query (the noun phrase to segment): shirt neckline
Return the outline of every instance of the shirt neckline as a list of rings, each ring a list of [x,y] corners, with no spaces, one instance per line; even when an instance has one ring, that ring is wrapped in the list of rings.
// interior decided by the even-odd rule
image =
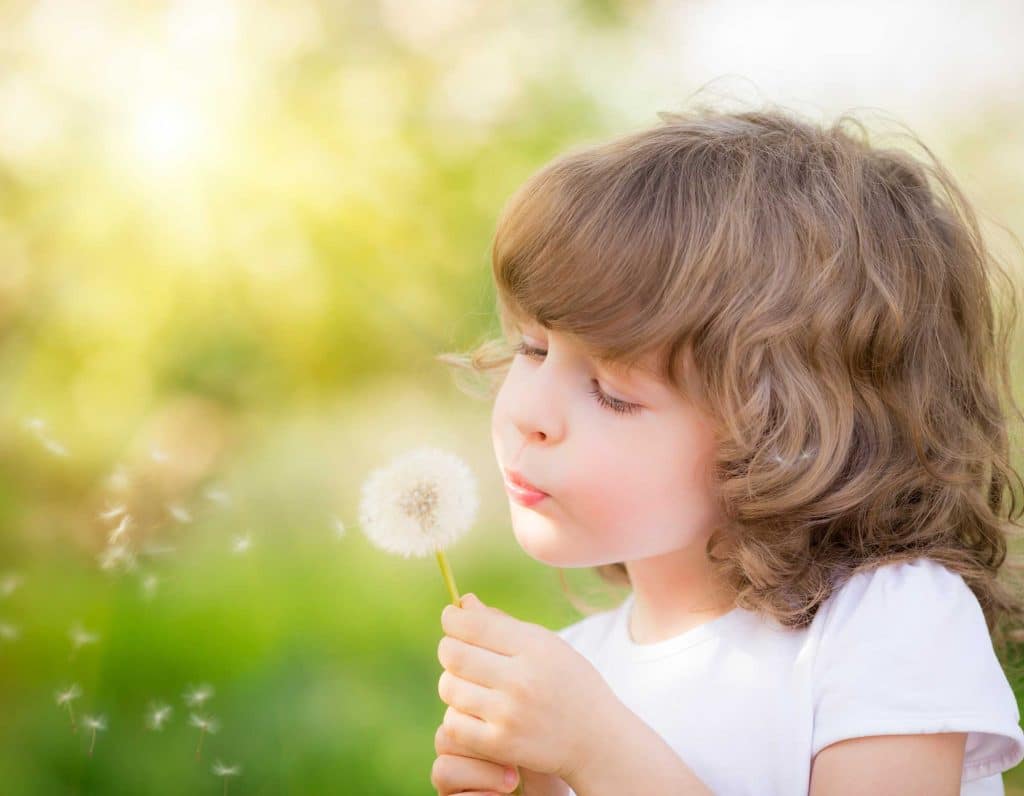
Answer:
[[[725,613],[674,636],[651,643],[639,643],[633,640],[629,632],[629,623],[635,600],[635,593],[631,591],[618,610],[613,631],[620,647],[625,649],[630,659],[636,661],[646,661],[658,659],[675,654],[720,636],[725,629],[739,621],[743,617],[744,611],[739,605]]]

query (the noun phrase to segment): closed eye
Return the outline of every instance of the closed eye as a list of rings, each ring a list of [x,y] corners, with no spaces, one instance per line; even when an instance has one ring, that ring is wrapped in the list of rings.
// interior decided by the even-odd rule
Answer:
[[[594,387],[589,391],[602,406],[620,414],[634,414],[640,411],[642,406],[615,398],[604,393],[600,388],[597,379],[591,379]],[[539,359],[546,355],[548,351],[530,346],[524,342],[520,342],[513,348],[516,353],[529,357]]]

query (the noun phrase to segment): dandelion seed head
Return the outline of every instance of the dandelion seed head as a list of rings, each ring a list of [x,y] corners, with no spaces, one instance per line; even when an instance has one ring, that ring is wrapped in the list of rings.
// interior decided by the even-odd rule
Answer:
[[[94,716],[90,715],[85,715],[82,719],[83,724],[88,728],[97,731],[103,731],[107,729],[106,720],[105,715],[98,715]]]
[[[238,776],[241,772],[241,766],[236,764],[236,765],[229,766],[224,764],[218,759],[212,766],[212,770],[214,774],[220,777],[231,777]]]
[[[65,689],[55,693],[55,699],[58,706],[63,706],[71,702],[81,696],[82,692],[77,684],[74,683]]]
[[[454,454],[435,448],[427,447],[411,451],[396,458],[387,466],[374,470],[363,484],[360,508],[360,524],[367,538],[380,549],[407,557],[423,557],[449,546],[471,527],[479,507],[476,480],[468,466]]]

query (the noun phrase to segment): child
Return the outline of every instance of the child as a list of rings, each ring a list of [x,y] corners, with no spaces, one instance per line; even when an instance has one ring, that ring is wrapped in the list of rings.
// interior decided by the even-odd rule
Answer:
[[[616,751],[627,742],[608,712],[575,716],[581,752],[571,768],[558,757],[530,756],[551,770],[528,770],[526,760],[470,754],[467,711],[455,711],[438,741],[438,792],[500,790],[501,761],[518,766],[528,793],[626,793],[610,783],[628,769],[631,793],[656,793],[657,767],[674,769],[677,793],[756,794],[1003,794],[1001,773],[1024,759],[1019,709],[1004,670],[1024,609],[1017,585],[996,578],[1020,567],[1004,559],[1020,510],[1008,440],[1007,409],[1014,408],[1007,360],[1017,304],[1011,291],[1006,326],[999,326],[989,279],[1005,273],[983,241],[972,210],[941,163],[871,146],[864,128],[849,115],[824,128],[777,109],[732,113],[702,110],[660,114],[661,125],[566,154],[544,167],[513,194],[499,221],[492,253],[503,339],[441,360],[501,377],[492,412],[493,447],[508,488],[514,537],[528,554],[555,567],[595,567],[603,578],[631,589],[619,608],[594,613],[557,632],[607,683],[635,735],[645,725],[678,756],[664,765]],[[497,650],[497,639],[547,651],[552,670],[559,649],[501,612],[484,612],[508,634],[489,636],[457,610],[445,629]],[[453,708],[468,687],[446,652],[446,693]],[[554,687],[553,717],[575,697]],[[528,679],[544,686],[544,663]]]

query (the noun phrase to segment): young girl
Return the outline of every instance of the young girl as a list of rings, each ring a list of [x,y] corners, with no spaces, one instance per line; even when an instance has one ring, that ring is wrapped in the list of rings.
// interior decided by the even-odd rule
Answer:
[[[703,108],[690,113],[661,113],[661,125],[564,155],[541,169],[512,196],[499,221],[492,252],[500,318],[507,340],[489,341],[466,357],[442,355],[444,361],[501,376],[491,415],[494,451],[508,489],[513,533],[526,553],[557,568],[588,567],[630,590],[624,602],[554,633],[468,599],[442,614],[440,697],[450,706],[436,737],[432,783],[439,793],[511,792],[520,777],[526,794],[813,794],[1003,794],[1001,773],[1024,759],[1019,709],[1005,670],[1024,608],[1017,582],[996,577],[1020,570],[1005,558],[1020,515],[1006,421],[1014,404],[1007,360],[1017,306],[1012,290],[1003,326],[989,279],[1006,274],[982,239],[975,216],[954,181],[924,145],[928,160],[869,145],[864,127],[848,115],[824,128],[777,109],[727,114]]]

